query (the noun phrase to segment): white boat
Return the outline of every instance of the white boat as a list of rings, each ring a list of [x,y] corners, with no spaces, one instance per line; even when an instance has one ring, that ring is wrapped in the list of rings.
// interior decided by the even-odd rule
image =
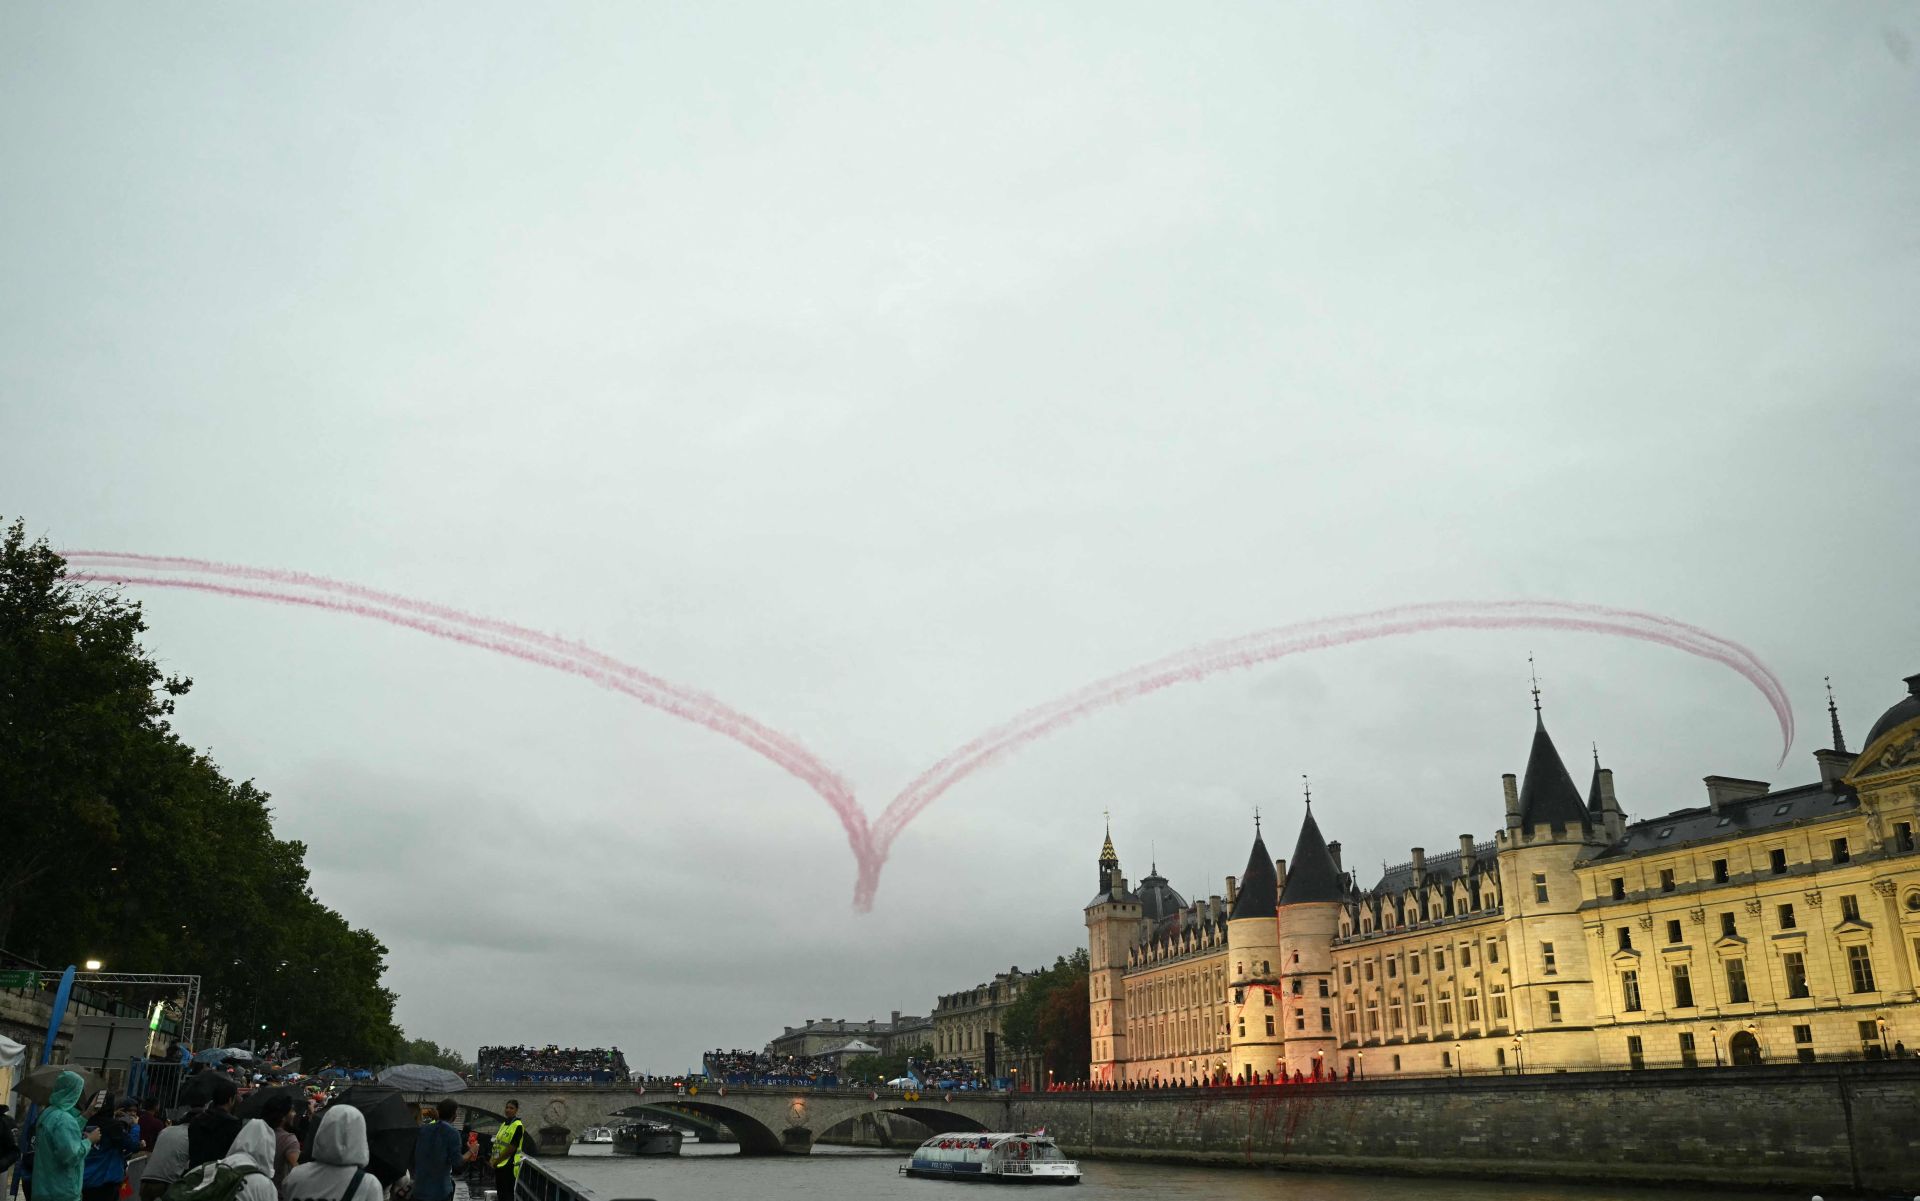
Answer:
[[[1053,1184],[1078,1184],[1082,1178],[1077,1164],[1064,1156],[1050,1135],[1035,1133],[942,1134],[928,1139],[916,1149],[908,1164],[899,1169],[903,1174],[914,1177],[1008,1183]]]
[[[582,1144],[611,1144],[614,1140],[614,1135],[611,1128],[602,1126],[584,1128],[577,1141]]]

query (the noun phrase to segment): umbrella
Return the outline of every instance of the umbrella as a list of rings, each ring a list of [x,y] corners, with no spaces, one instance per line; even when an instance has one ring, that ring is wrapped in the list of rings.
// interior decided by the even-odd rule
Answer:
[[[256,1088],[241,1100],[236,1110],[236,1115],[243,1120],[260,1117],[267,1102],[278,1096],[292,1097],[298,1109],[306,1098],[306,1091],[303,1086],[294,1083]]]
[[[212,1064],[218,1064],[224,1061],[230,1054],[229,1050],[217,1048],[207,1048],[195,1053],[193,1059],[197,1062]]]
[[[334,1097],[334,1105],[345,1104],[359,1110],[365,1118],[371,1160],[370,1171],[388,1188],[411,1169],[418,1127],[412,1111],[398,1090],[384,1085],[353,1084]]]
[[[468,1085],[458,1074],[443,1068],[421,1064],[400,1064],[385,1069],[378,1076],[378,1083],[411,1092],[449,1093],[464,1090]]]
[[[902,1076],[890,1080],[886,1082],[888,1087],[901,1088],[907,1088],[916,1086],[917,1081],[910,1077]]]
[[[81,1105],[105,1086],[96,1075],[78,1067],[59,1064],[50,1064],[35,1068],[20,1080],[14,1087],[24,1099],[40,1105],[48,1104],[52,1090],[59,1075],[66,1071],[74,1071],[82,1078],[83,1084],[80,1101]]]
[[[255,1057],[252,1052],[240,1047],[230,1047],[224,1049],[222,1053],[227,1058],[245,1062],[252,1062]]]

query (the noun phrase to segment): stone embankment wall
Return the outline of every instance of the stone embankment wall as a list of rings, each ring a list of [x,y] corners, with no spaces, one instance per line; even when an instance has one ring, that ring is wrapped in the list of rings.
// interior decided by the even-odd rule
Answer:
[[[1683,1183],[1920,1193],[1920,1060],[1877,1063],[1389,1081],[1282,1088],[1022,1095],[1009,1104],[1010,1129],[1047,1128],[1070,1152],[1093,1158],[1134,1158],[1409,1174],[1644,1183]]]

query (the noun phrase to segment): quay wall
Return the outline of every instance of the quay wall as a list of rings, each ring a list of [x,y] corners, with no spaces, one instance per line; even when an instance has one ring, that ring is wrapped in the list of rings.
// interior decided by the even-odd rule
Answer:
[[[1872,1063],[1398,1080],[1269,1088],[1160,1090],[1151,1092],[1020,1094],[1009,1101],[1009,1129],[1047,1128],[1070,1153],[1091,1158],[1132,1158],[1320,1170],[1620,1183],[1726,1185],[1920,1193],[1920,1060]]]

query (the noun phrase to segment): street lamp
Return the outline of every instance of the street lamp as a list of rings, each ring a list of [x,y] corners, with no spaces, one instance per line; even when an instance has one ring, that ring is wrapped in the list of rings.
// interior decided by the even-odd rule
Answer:
[[[1887,1058],[1890,1054],[1887,1041],[1888,1027],[1887,1017],[1883,1014],[1878,1014],[1875,1018],[1882,1050],[1882,1058]]]
[[[1463,1044],[1457,1041],[1454,1048],[1454,1057],[1457,1077],[1463,1077],[1464,1073],[1463,1050]]]
[[[1709,1032],[1712,1043],[1715,1065],[1715,1067],[1722,1066],[1718,1040],[1718,1030],[1717,1026],[1710,1026]]]
[[[1324,1079],[1324,1050],[1316,1050],[1314,1054],[1315,1061],[1314,1070],[1314,1077],[1316,1081]]]
[[[1358,1075],[1360,1079],[1365,1080],[1364,1063],[1364,1051],[1357,1051],[1356,1056]]]
[[[102,961],[96,958],[90,958],[84,961],[85,970],[92,972],[101,971],[104,965]]]
[[[1523,1035],[1516,1034],[1512,1040],[1516,1061],[1516,1074],[1524,1074]]]

